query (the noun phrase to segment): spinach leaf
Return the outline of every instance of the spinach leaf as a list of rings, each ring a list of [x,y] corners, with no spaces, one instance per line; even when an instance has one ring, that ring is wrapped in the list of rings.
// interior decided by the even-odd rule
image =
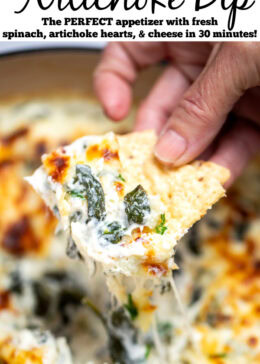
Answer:
[[[109,313],[109,317],[105,317],[93,303],[86,299],[83,302],[87,304],[88,306],[102,322],[106,330],[108,338],[108,347],[111,359],[112,359],[113,363],[128,364],[133,364],[144,363],[146,360],[146,348],[138,342],[138,334],[136,329],[133,325],[125,311],[122,307]],[[131,349],[135,346],[141,354],[140,358],[136,358],[136,355],[133,355],[133,351]],[[128,344],[131,342],[131,345]],[[127,340],[125,339],[127,336]]]
[[[140,364],[146,362],[146,347],[138,342],[138,334],[136,329],[131,322],[123,309],[121,307],[115,311],[113,311],[108,322],[109,336],[109,350],[111,358],[114,363],[127,364]],[[137,357],[132,348],[134,347],[138,350],[135,351],[140,353],[140,357]],[[131,345],[128,343],[131,342]],[[127,336],[127,340],[125,339]]]
[[[81,220],[82,216],[82,212],[78,210],[74,212],[70,215],[70,222],[77,222]]]
[[[138,315],[138,311],[136,306],[135,305],[133,301],[132,296],[131,294],[128,294],[128,300],[127,304],[124,305],[125,308],[129,313],[132,320],[135,320]]]
[[[24,289],[24,285],[22,277],[19,271],[13,271],[10,275],[11,281],[9,289],[10,292],[15,293],[19,295],[20,295],[23,293]]]
[[[168,228],[167,227],[165,224],[166,224],[166,219],[165,214],[161,214],[160,217],[160,221],[159,223],[155,228],[156,233],[159,234],[163,235]]]
[[[60,219],[60,214],[59,209],[57,205],[56,204],[53,208],[53,213],[55,216],[56,217],[59,219]]]
[[[76,193],[82,194],[87,198],[88,206],[88,215],[89,219],[95,218],[99,221],[105,219],[105,197],[104,192],[102,186],[98,180],[94,177],[89,166],[85,165],[76,165],[76,175],[75,182],[78,182],[81,187]]]
[[[34,312],[36,316],[45,318],[49,320],[48,322],[52,323],[54,332],[73,320],[74,313],[81,305],[82,298],[85,296],[85,289],[76,282],[70,275],[63,271],[51,271],[44,274],[44,275],[40,281],[35,280],[31,282],[32,286],[32,290],[35,298]]]
[[[34,312],[36,316],[43,317],[47,317],[50,311],[50,308],[51,294],[49,287],[42,282],[41,282],[36,281],[32,283],[32,287],[35,298],[36,304],[35,302]]]
[[[190,302],[189,305],[190,306],[197,302],[198,302],[202,295],[203,291],[201,286],[195,286],[193,289],[191,296]]]
[[[148,198],[146,193],[144,189],[141,185],[138,185],[135,189],[127,194],[124,198],[125,208],[125,212],[126,212],[129,224],[134,223],[143,224],[146,213],[150,213],[150,206]]]
[[[73,312],[74,312],[79,309],[79,308],[82,304],[82,301],[84,297],[85,293],[79,287],[73,286],[68,286],[64,285],[60,292],[59,291],[57,306],[57,312],[59,312],[63,324],[66,325],[70,323],[73,318]]]
[[[76,245],[76,244],[72,238],[73,237],[69,237],[67,242],[66,253],[67,256],[72,259],[76,259],[77,258],[82,259],[82,256],[79,251]]]
[[[165,321],[163,322],[159,322],[157,325],[158,332],[162,340],[168,342],[168,344],[171,340],[172,338],[173,328],[173,324],[172,326],[171,322]]]
[[[236,240],[240,242],[243,242],[245,238],[249,228],[249,223],[246,221],[242,221],[240,222],[236,222],[234,225],[234,231],[233,235]]]
[[[124,231],[125,231],[119,223],[115,221],[116,222],[109,223],[106,227],[106,229],[102,232],[101,236],[102,234],[106,240],[113,244],[116,244],[121,241],[121,240],[124,235]]]

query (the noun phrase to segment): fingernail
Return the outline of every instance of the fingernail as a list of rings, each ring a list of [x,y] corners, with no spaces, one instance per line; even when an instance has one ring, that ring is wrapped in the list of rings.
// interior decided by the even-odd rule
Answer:
[[[182,156],[186,149],[187,144],[185,139],[180,135],[174,131],[172,130],[167,130],[160,138],[155,148],[155,154],[156,158],[157,158],[164,163],[173,164]]]

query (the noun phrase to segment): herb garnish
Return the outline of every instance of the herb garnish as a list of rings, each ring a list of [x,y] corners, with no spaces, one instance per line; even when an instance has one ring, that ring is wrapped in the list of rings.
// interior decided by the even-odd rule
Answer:
[[[80,186],[77,192],[81,194],[87,198],[88,206],[88,216],[91,220],[91,218],[95,218],[99,221],[105,219],[105,197],[103,189],[101,184],[93,175],[89,166],[80,164],[76,166],[76,175],[75,180]]]
[[[149,356],[152,348],[154,346],[150,343],[146,344],[146,346],[145,359],[148,359]]]
[[[128,294],[128,300],[127,304],[124,305],[124,306],[129,313],[132,320],[135,320],[138,315],[138,313],[137,306],[136,308],[134,301],[133,303],[132,295],[130,294]]]
[[[166,219],[165,214],[161,214],[160,217],[160,221],[159,223],[155,228],[156,233],[163,235],[168,228],[166,228],[168,227],[164,225],[166,224]]]
[[[116,244],[121,241],[121,240],[124,235],[125,228],[124,230],[119,223],[115,221],[116,222],[109,223],[106,227],[102,234],[106,240],[107,240],[113,244]]]
[[[212,354],[208,356],[213,359],[216,358],[223,358],[227,357],[227,353],[215,353],[217,354]]]
[[[124,198],[125,207],[125,211],[127,215],[129,224],[133,223],[142,224],[144,223],[144,218],[146,214],[146,213],[150,213],[150,206],[148,198],[146,193],[144,189],[141,185],[138,185],[135,189],[127,194]]]
[[[122,175],[120,173],[117,177],[117,179],[122,180],[120,181],[126,182],[126,181]]]
[[[70,196],[79,198],[84,199],[87,197],[82,193],[74,190],[68,190],[67,192]]]

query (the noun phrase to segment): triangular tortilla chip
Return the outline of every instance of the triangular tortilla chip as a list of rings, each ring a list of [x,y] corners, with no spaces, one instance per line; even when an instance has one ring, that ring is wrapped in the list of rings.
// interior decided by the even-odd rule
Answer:
[[[123,168],[123,173],[127,180],[131,188],[138,183],[142,184],[145,189],[151,193],[160,195],[164,203],[167,207],[167,223],[168,227],[174,234],[176,240],[179,240],[191,226],[203,216],[211,206],[226,194],[223,185],[228,179],[230,175],[229,171],[223,167],[211,162],[196,161],[192,163],[176,168],[168,167],[159,163],[154,156],[153,151],[157,138],[153,131],[146,131],[133,133],[118,137],[119,142],[120,158]]]

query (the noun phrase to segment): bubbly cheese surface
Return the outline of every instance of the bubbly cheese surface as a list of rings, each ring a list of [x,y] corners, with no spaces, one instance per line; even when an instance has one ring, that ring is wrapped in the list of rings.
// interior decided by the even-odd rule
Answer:
[[[103,133],[117,127],[118,132],[129,130],[129,125],[108,123],[102,115],[97,103],[87,100],[53,100],[34,100],[0,105],[0,186],[1,196],[0,213],[0,314],[1,340],[0,361],[14,364],[13,353],[15,349],[25,360],[23,349],[16,338],[22,337],[22,333],[27,332],[27,348],[35,355],[35,331],[52,332],[44,345],[40,345],[41,353],[54,353],[55,364],[60,364],[58,341],[61,336],[67,338],[66,351],[70,349],[73,364],[101,364],[124,360],[135,364],[140,357],[149,364],[164,363],[155,348],[152,331],[142,334],[123,321],[123,325],[107,332],[98,318],[81,300],[86,296],[107,316],[111,302],[106,291],[104,278],[95,264],[90,264],[90,272],[83,262],[65,257],[66,239],[60,231],[54,236],[55,219],[23,178],[40,165],[40,155],[68,143],[83,135]],[[155,329],[160,340],[165,362],[169,364],[221,364],[254,364],[260,362],[259,269],[260,246],[259,193],[259,163],[252,163],[244,174],[228,193],[227,198],[220,201],[184,238],[177,247],[174,259],[181,269],[174,271],[174,277],[186,309],[187,318],[191,326],[192,344],[188,340],[182,318],[174,296],[167,283],[163,282],[158,287],[154,301],[159,302]],[[144,149],[136,159],[135,141],[126,136],[127,142],[120,138],[125,147],[123,156],[134,165],[134,173],[127,174],[127,169],[122,175],[129,184],[132,176],[139,176],[141,157],[146,153]],[[133,293],[131,298],[136,305],[132,307],[133,325],[141,317],[139,310],[152,310],[154,302],[147,303],[145,294],[138,301]],[[169,184],[160,182],[157,186],[167,197]],[[142,170],[153,176],[153,166],[148,162]],[[182,216],[181,209],[187,206],[174,204],[175,215]],[[114,342],[122,344],[126,352],[112,346]],[[149,137],[142,143],[149,146]],[[194,170],[188,167],[187,174]],[[95,277],[89,275],[96,270]],[[111,284],[117,285],[113,277]],[[48,300],[48,309],[46,309],[46,296]],[[8,345],[5,340],[12,338]],[[179,186],[174,182],[172,188]],[[30,357],[28,352],[26,364]],[[166,223],[169,229],[169,218]]]

